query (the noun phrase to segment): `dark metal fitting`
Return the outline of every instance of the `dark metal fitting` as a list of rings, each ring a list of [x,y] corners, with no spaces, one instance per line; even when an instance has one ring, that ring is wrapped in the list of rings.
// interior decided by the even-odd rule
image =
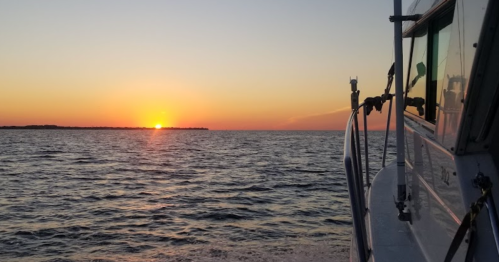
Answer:
[[[482,172],[478,172],[478,173],[474,179],[473,180],[473,185],[475,188],[479,188],[483,190],[490,189],[488,188],[492,187],[492,183],[489,177],[484,175]]]
[[[383,104],[383,100],[382,99],[380,96],[375,96],[377,97],[369,97],[364,100],[364,102],[366,106],[366,111],[367,115],[369,115],[373,109],[373,106],[377,111],[381,112]]]
[[[421,17],[421,15],[419,14],[414,14],[416,15],[412,15],[392,16],[389,17],[390,22],[407,21],[418,21]]]
[[[399,201],[401,202],[395,202],[396,206],[399,212],[398,211],[398,216],[397,216],[400,221],[407,221],[411,223],[412,225],[412,217],[410,212],[404,212],[404,209],[406,206],[403,201]]]
[[[392,100],[393,96],[393,94],[388,94],[386,95],[384,94],[380,97],[382,97],[382,99],[388,100]]]

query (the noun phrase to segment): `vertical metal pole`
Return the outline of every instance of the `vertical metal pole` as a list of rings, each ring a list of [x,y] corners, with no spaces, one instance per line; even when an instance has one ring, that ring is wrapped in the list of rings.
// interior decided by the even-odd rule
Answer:
[[[360,181],[362,185],[362,189],[363,191],[362,166],[361,155],[359,134],[358,121],[357,113],[355,113],[354,118],[354,134],[353,138],[356,139],[356,148],[351,152],[355,154],[356,154],[359,173],[355,174],[360,176]],[[358,83],[357,79],[351,79],[350,81],[352,94],[351,95],[351,101],[352,111],[357,111],[358,113],[359,105],[359,95],[360,91],[358,91],[357,87],[357,83]]]
[[[350,144],[344,146],[347,148],[350,147],[350,157],[345,157],[345,165],[347,173],[347,178],[353,219],[355,238],[355,242],[357,247],[358,257],[358,261],[363,262],[367,262],[368,260],[369,252],[367,240],[367,232],[365,224],[365,207],[364,190],[362,185],[362,171],[359,177],[359,162],[356,143],[358,143],[358,126],[353,126],[351,121],[356,120],[356,118],[359,106],[358,96],[359,92],[357,89],[357,79],[350,80],[352,92],[351,96],[352,114],[346,132],[350,132],[349,140],[346,136],[345,142]]]
[[[357,185],[359,189],[362,204],[364,211],[365,209],[364,188],[362,170],[361,151],[360,146],[360,142],[357,113],[354,113],[353,117],[354,121],[354,125],[352,133],[352,141],[355,141],[355,145],[352,150],[352,154],[355,158],[355,161],[357,165],[357,172],[355,173],[357,182],[356,186]],[[357,83],[358,83],[357,79],[351,79],[350,81],[352,94],[351,95],[351,101],[352,111],[358,111],[359,107],[359,95],[360,91],[358,91],[357,87]],[[365,211],[361,213],[365,215]]]
[[[357,146],[356,148],[355,133],[353,126],[350,132],[351,132],[351,151],[353,167],[353,175],[355,178],[355,185],[357,191],[359,187],[358,185],[357,178],[359,171],[358,166],[359,168],[358,161],[356,151]],[[356,196],[359,197],[359,196],[360,195]]]
[[[367,232],[364,217],[366,212],[364,194],[364,189],[360,186],[362,183],[362,176],[358,176],[358,167],[359,159],[357,159],[355,149],[357,148],[354,134],[356,133],[352,126],[352,142],[351,146],[352,158],[352,162],[354,173],[351,177],[349,176],[347,177],[348,183],[352,182],[354,193],[356,197],[350,202],[356,207],[352,206],[352,212],[356,212],[358,214],[353,216],[357,218],[356,235],[359,252],[359,261],[367,261],[368,255]],[[350,195],[351,198],[351,192]]]
[[[363,183],[362,170],[358,168],[362,165],[361,160],[356,150],[357,149],[359,148],[359,142],[360,141],[355,138],[355,134],[359,135],[358,134],[358,130],[355,130],[355,128],[352,128],[352,161],[354,164],[354,177],[357,194],[359,201],[361,209],[360,210],[363,216],[366,212],[366,207],[365,202],[364,187]]]
[[[396,101],[396,123],[397,155],[397,183],[398,187],[397,198],[398,201],[405,201],[406,197],[405,168],[404,129],[404,118],[403,114],[404,108],[403,83],[403,63],[402,40],[402,23],[401,19],[397,19],[394,21],[395,63],[395,79]],[[394,0],[394,16],[399,18],[402,14],[402,7],[401,0]]]
[[[354,117],[355,132],[356,148],[356,153],[358,158],[359,172],[358,174],[360,179],[359,179],[362,191],[363,192],[364,192],[363,173],[362,167],[361,152],[361,148],[359,132],[358,118],[356,113]]]
[[[365,162],[365,173],[366,183],[367,187],[370,187],[369,170],[368,148],[368,141],[367,122],[367,114],[365,106],[363,107],[364,123],[364,142]]]
[[[391,98],[389,104],[389,109],[388,113],[387,126],[385,133],[385,137],[383,154],[382,163],[382,167],[385,167],[386,155],[387,151],[387,147],[389,132],[391,117],[392,106],[393,98]]]
[[[354,230],[354,240],[357,247],[358,261],[361,262],[368,262],[368,252],[367,237],[362,233],[366,231],[365,227],[364,217],[361,212],[361,208],[360,199],[358,199],[358,194],[355,180],[355,176],[351,172],[352,168],[356,167],[351,158],[345,158],[345,167],[347,171],[347,180],[349,187],[349,195],[351,202],[351,206],[353,222]],[[353,145],[350,145],[353,151]],[[351,132],[348,129],[347,132]],[[353,136],[351,141],[353,142]]]

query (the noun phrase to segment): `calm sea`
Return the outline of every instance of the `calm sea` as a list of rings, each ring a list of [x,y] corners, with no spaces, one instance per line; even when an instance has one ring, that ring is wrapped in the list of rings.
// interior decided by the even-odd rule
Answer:
[[[346,181],[342,166],[343,132],[273,131],[190,131],[142,130],[138,131],[96,130],[0,130],[0,261],[328,261],[332,257],[339,261],[347,256],[351,230],[351,223]],[[380,161],[384,133],[374,132],[371,146],[372,162]],[[372,163],[373,170],[380,166]]]

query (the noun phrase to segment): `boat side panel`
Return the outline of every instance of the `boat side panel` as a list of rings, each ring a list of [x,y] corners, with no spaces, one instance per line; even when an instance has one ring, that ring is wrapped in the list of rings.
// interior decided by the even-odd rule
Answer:
[[[466,211],[463,207],[463,203],[461,195],[460,184],[456,175],[456,167],[454,163],[454,157],[443,148],[438,146],[425,136],[411,128],[406,128],[406,139],[408,143],[408,150],[413,156],[412,160],[407,160],[407,170],[408,190],[411,196],[410,207],[413,219],[413,223],[411,227],[427,259],[431,261],[443,261],[455,233]],[[456,256],[464,258],[466,249],[462,247]]]
[[[405,140],[407,146],[406,150],[407,178],[408,191],[411,197],[409,206],[413,219],[412,230],[428,261],[443,261],[452,240],[470,204],[478,198],[480,191],[472,186],[472,180],[480,168],[485,174],[498,174],[493,162],[494,157],[487,153],[462,156],[455,155],[457,141],[460,127],[463,123],[463,102],[468,100],[470,79],[475,61],[476,49],[489,0],[456,0],[450,32],[450,39],[444,62],[445,68],[443,81],[439,82],[437,108],[437,119],[433,126],[421,120],[416,120],[406,115],[405,121],[406,127]],[[486,211],[484,209],[477,219],[478,232],[476,261],[499,261],[495,248]],[[454,261],[463,261],[468,247],[467,243],[462,243]],[[499,177],[495,176],[493,180],[494,185],[499,184]],[[499,191],[493,191],[494,198],[499,198]],[[438,57],[438,63],[442,58]]]
[[[481,194],[480,189],[473,186],[473,180],[478,172],[482,172],[485,176],[489,176],[493,185],[491,191],[497,207],[497,199],[499,199],[499,191],[497,188],[499,184],[498,170],[493,162],[492,156],[488,153],[484,153],[480,154],[476,154],[460,156],[456,156],[455,160],[458,174],[457,176],[461,185],[463,202],[464,207],[468,207],[479,198]],[[476,224],[477,226],[477,246],[475,252],[475,261],[499,261],[499,257],[492,234],[492,229],[488,215],[488,211],[484,206],[477,218]]]

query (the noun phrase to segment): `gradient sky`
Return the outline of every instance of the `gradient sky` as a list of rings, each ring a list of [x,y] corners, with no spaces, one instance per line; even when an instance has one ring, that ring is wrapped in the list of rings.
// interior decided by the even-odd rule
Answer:
[[[207,127],[211,129],[310,129],[344,129],[350,103],[349,77],[358,76],[362,96],[382,94],[386,80],[386,74],[393,60],[393,25],[387,20],[393,11],[393,1],[274,0],[197,0],[168,1],[152,0],[87,0],[83,1],[51,0],[0,0],[0,125],[52,124],[70,126],[153,126],[159,123],[165,126],[194,127]],[[384,120],[379,117],[375,125],[383,126]],[[411,1],[406,0],[402,9],[406,10]]]

